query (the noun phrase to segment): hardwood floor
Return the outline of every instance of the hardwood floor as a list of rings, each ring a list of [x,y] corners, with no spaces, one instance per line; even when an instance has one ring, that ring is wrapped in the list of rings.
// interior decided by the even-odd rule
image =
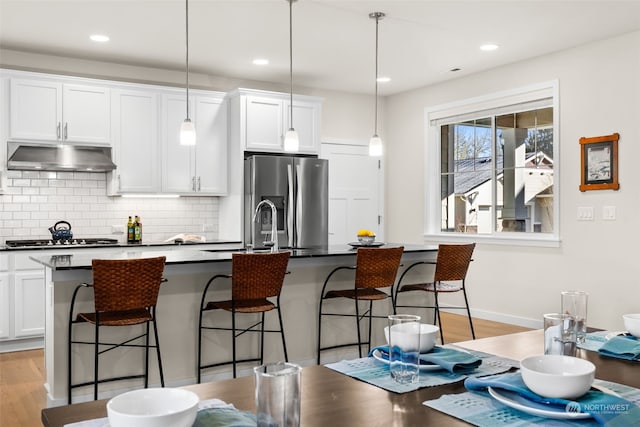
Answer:
[[[42,349],[9,353],[0,353],[0,427],[37,427],[42,425],[40,419],[40,411],[46,406],[46,395],[43,385],[45,379],[44,370],[44,354]],[[446,343],[470,340],[471,336],[466,316],[442,313],[443,329]],[[476,338],[481,338],[501,335],[529,330],[522,327],[478,319],[474,319]]]

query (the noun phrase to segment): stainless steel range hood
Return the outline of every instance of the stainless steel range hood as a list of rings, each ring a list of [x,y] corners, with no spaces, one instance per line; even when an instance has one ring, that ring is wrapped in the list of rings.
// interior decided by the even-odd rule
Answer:
[[[111,147],[86,146],[64,144],[52,145],[46,145],[31,143],[8,142],[8,157],[7,169],[13,170],[71,171],[102,172],[114,170],[117,166],[112,162]]]

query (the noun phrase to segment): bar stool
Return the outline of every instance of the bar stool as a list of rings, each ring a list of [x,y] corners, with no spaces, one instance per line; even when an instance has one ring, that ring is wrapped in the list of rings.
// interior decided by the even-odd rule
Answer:
[[[233,378],[237,373],[237,363],[259,361],[262,365],[264,358],[264,333],[280,333],[283,347],[285,361],[288,361],[287,351],[280,306],[280,295],[290,256],[290,251],[273,253],[233,253],[232,258],[232,274],[220,274],[213,277],[208,281],[202,294],[199,317],[198,356],[198,366],[197,379],[200,384],[202,369],[225,365],[233,364]],[[230,331],[232,336],[232,360],[224,362],[203,365],[202,358],[202,339],[204,330],[217,330]],[[260,332],[260,357],[237,360],[236,337],[248,332]],[[207,293],[212,283],[219,278],[231,279],[232,287],[230,300],[206,302]],[[231,328],[209,326],[203,325],[203,316],[205,312],[219,309],[231,312]],[[236,313],[249,314],[261,313],[260,320],[248,327],[238,329],[236,322]],[[268,330],[264,329],[265,313],[274,309],[277,311],[280,330]],[[275,304],[267,298],[276,298]]]
[[[443,244],[439,245],[437,259],[435,263],[431,261],[422,261],[414,263],[404,270],[395,289],[394,300],[394,311],[399,307],[434,308],[434,323],[440,325],[440,333],[441,343],[444,343],[440,313],[440,309],[466,310],[473,340],[475,336],[466,290],[465,283],[468,268],[472,259],[475,243],[462,245],[449,245]],[[401,285],[403,280],[408,272],[420,265],[435,264],[435,270],[434,277],[432,282]],[[398,294],[410,291],[432,292],[434,296],[434,305],[398,305]],[[452,293],[460,291],[464,294],[465,306],[440,306],[438,295],[442,293]],[[447,282],[458,282],[456,283],[445,283]]]
[[[156,306],[161,283],[166,280],[162,278],[166,257],[119,260],[92,260],[93,284],[84,283],[77,286],[73,293],[69,314],[68,333],[68,403],[71,404],[72,396],[72,389],[93,384],[94,388],[94,400],[98,400],[98,383],[140,378],[144,378],[144,387],[148,388],[149,358],[149,348],[156,348],[161,385],[164,387],[164,380],[156,320]],[[120,347],[130,347],[145,348],[145,365],[143,374],[123,376],[99,379],[99,355]],[[88,344],[94,346],[94,381],[72,384],[72,344]],[[100,326],[129,326],[145,324],[145,329],[143,333],[120,343],[100,342]],[[79,289],[90,289],[94,290],[94,312],[79,312],[74,319],[74,309]],[[73,340],[74,325],[89,323],[94,325],[94,341]],[[153,324],[154,344],[150,344],[150,324]],[[134,342],[144,337],[144,344]]]
[[[380,248],[359,248],[356,257],[356,266],[339,266],[332,270],[324,281],[319,304],[318,331],[317,364],[320,364],[320,351],[358,345],[359,357],[362,357],[362,345],[367,344],[370,351],[371,339],[371,326],[372,318],[386,318],[386,316],[372,316],[373,301],[384,300],[392,295],[378,289],[393,286],[400,263],[404,248],[400,247]],[[357,342],[323,347],[321,346],[322,326],[322,316],[340,316],[356,318]],[[350,289],[330,290],[325,293],[329,281],[334,274],[341,270],[355,270],[355,276],[354,287]],[[334,298],[348,298],[354,300],[355,306],[355,314],[347,313],[323,313],[323,301]],[[368,340],[364,343],[361,338],[360,321],[364,316],[368,317]],[[369,301],[368,308],[364,313],[360,314],[359,301]]]

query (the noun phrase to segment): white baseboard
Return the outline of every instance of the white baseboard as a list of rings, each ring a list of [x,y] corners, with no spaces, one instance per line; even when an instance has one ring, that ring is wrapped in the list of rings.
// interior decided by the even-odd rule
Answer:
[[[0,344],[0,353],[20,351],[38,349],[44,348],[44,337],[34,337],[32,338],[28,338],[11,340],[1,341]]]
[[[473,318],[475,318],[492,321],[530,328],[535,329],[540,329],[544,326],[542,320],[538,319],[534,319],[508,314],[476,309],[471,309],[471,314]],[[448,310],[444,309],[441,311],[461,315],[467,315],[463,310]]]

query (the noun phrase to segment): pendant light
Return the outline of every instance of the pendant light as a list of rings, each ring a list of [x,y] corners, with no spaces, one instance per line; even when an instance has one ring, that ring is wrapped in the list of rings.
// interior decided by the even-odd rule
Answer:
[[[375,110],[374,133],[369,142],[369,156],[381,156],[383,151],[382,140],[377,134],[378,112],[378,33],[379,21],[384,18],[385,14],[381,12],[374,12],[369,14],[369,17],[376,20],[376,30],[375,53]]]
[[[298,134],[293,127],[293,95],[292,72],[292,3],[298,0],[286,0],[289,4],[289,36],[290,70],[290,95],[289,128],[286,133],[284,139],[284,151],[291,152],[297,152],[299,149],[299,141]]]
[[[180,131],[180,145],[191,146],[196,145],[196,135],[194,123],[191,121],[189,113],[189,18],[188,5],[189,1],[185,0],[186,8],[186,85],[186,117],[181,126]]]

